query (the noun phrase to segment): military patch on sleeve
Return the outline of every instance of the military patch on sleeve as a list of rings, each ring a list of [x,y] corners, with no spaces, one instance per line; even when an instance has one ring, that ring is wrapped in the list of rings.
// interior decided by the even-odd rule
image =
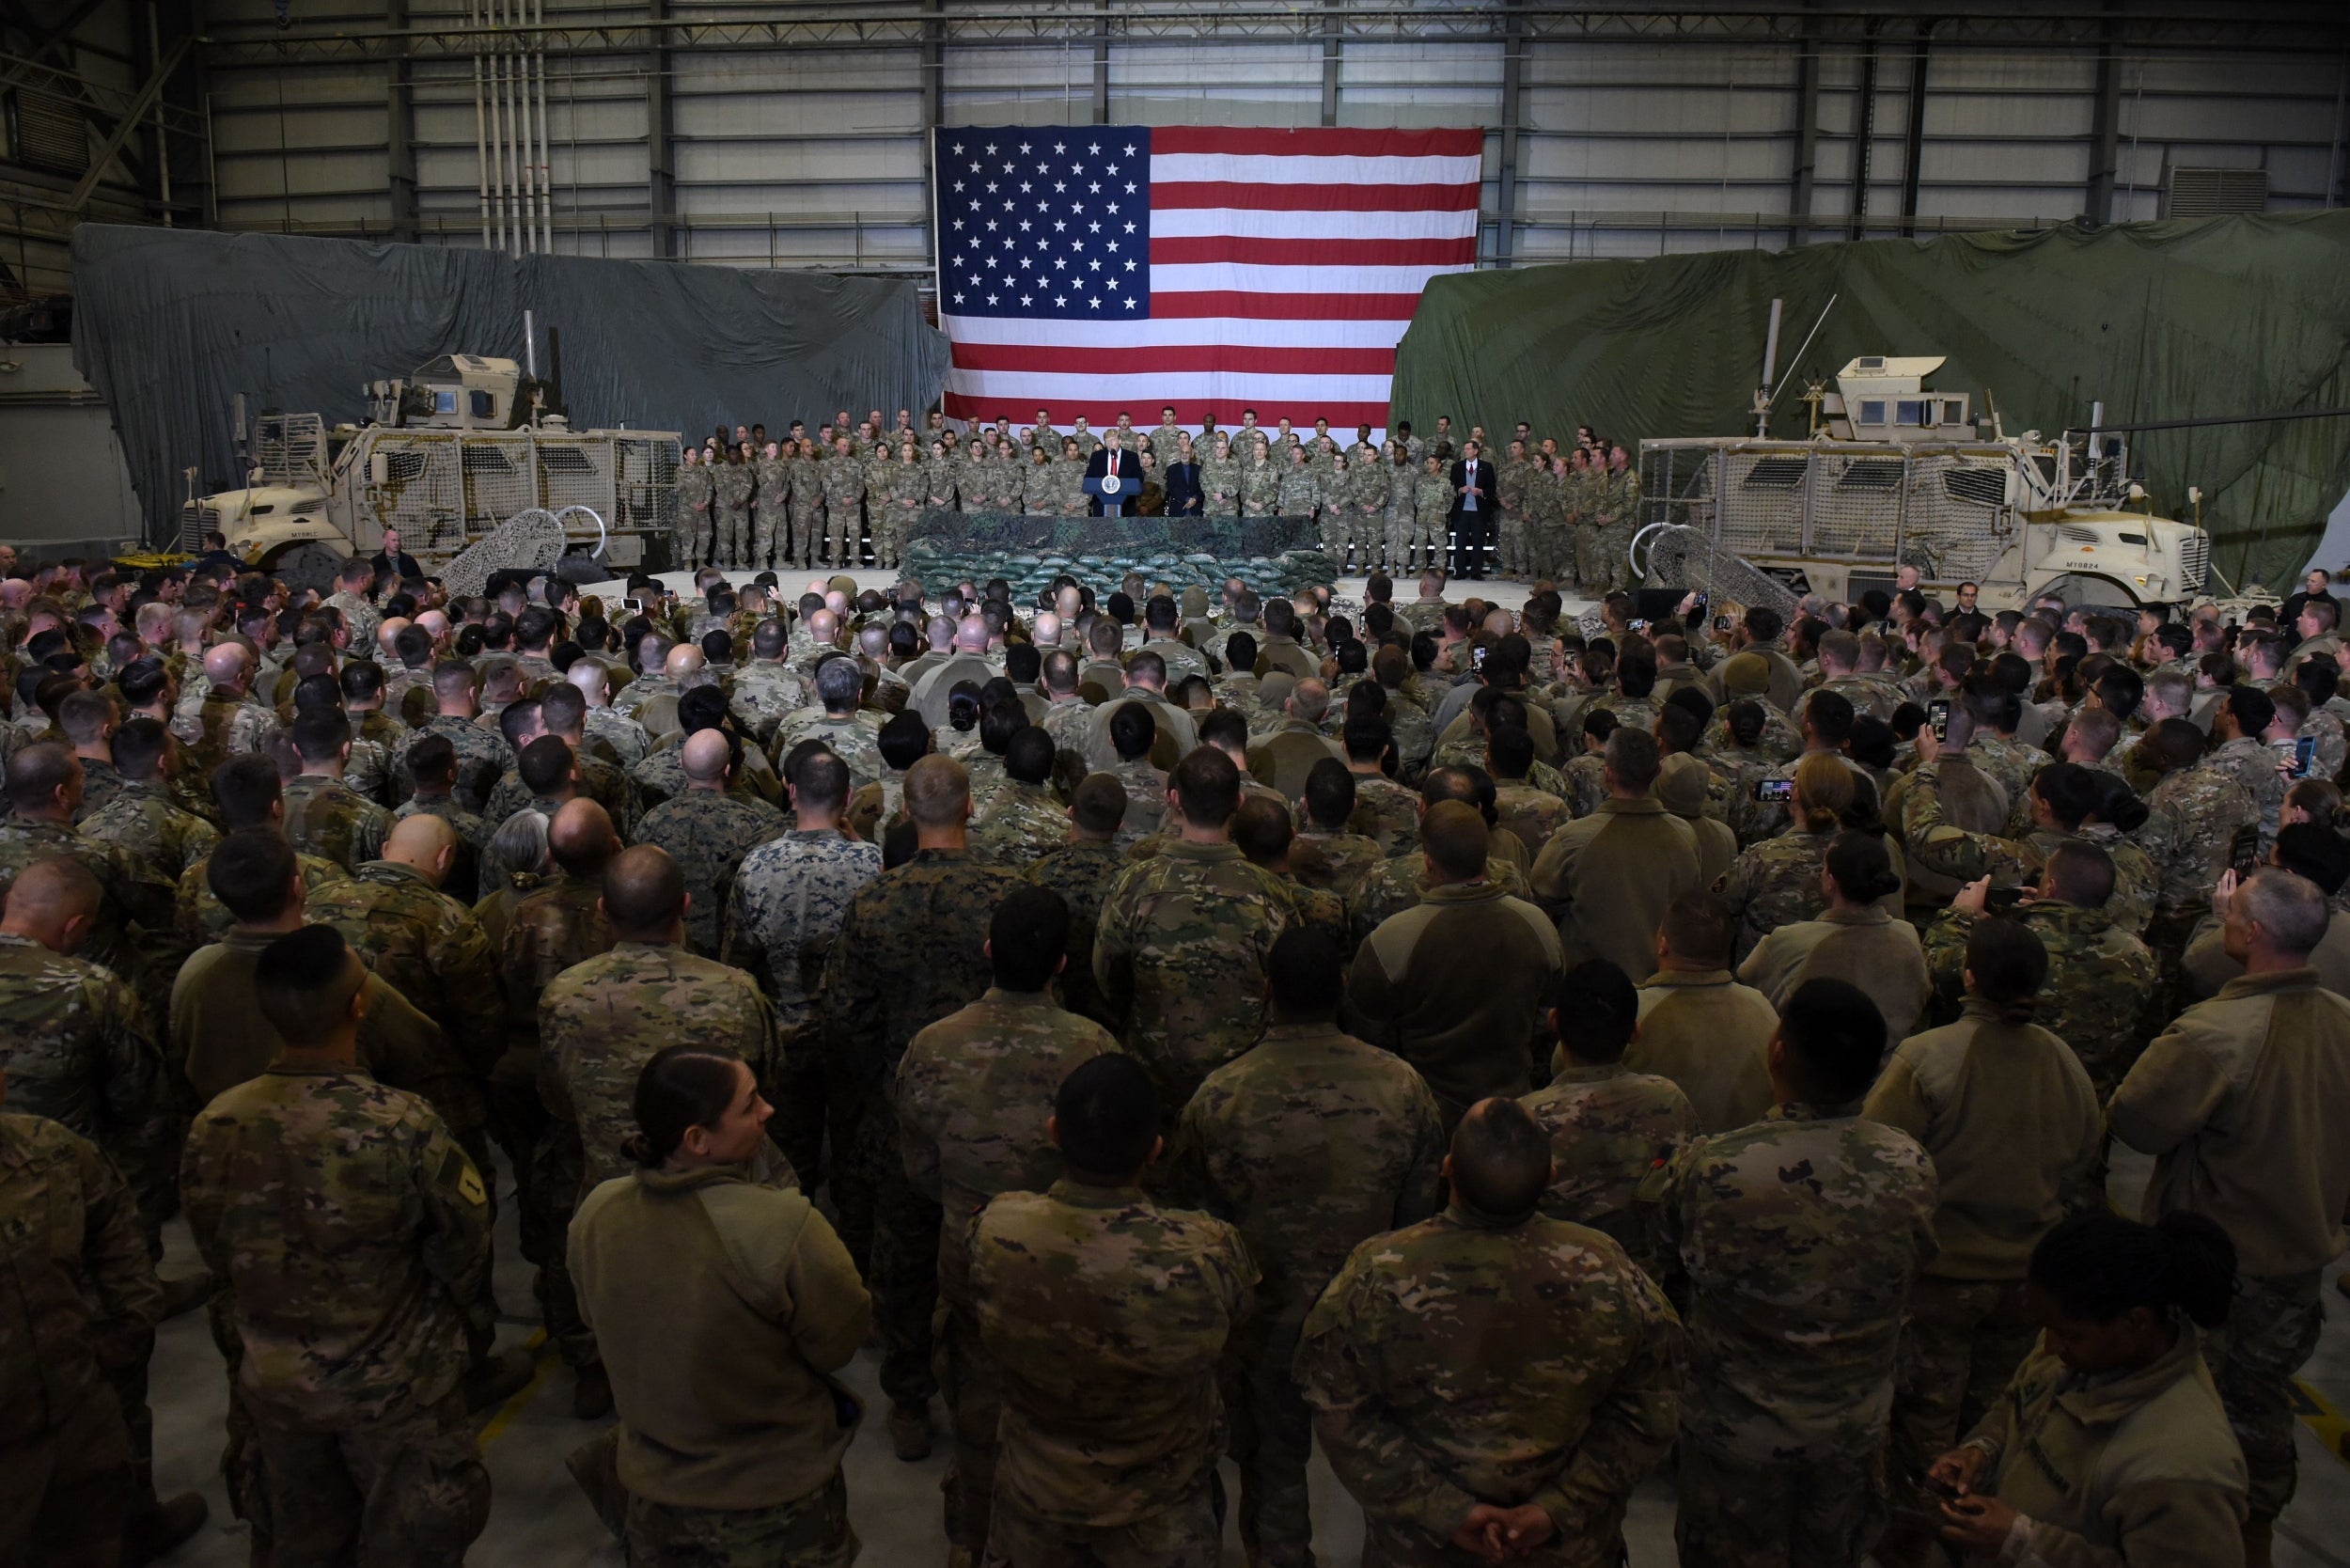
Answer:
[[[458,1189],[461,1195],[467,1202],[478,1206],[486,1206],[490,1198],[482,1179],[469,1159],[461,1158]]]

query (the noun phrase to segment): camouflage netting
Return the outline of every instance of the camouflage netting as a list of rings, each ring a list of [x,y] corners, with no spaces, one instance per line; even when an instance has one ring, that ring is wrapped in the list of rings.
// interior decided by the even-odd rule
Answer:
[[[1213,588],[1236,576],[1261,595],[1292,595],[1309,584],[1333,582],[1336,574],[1315,523],[1304,518],[1201,519],[1059,517],[930,510],[915,525],[905,553],[904,572],[928,584],[1002,577],[1025,599],[1065,572],[1099,590],[1131,570],[1179,588],[1197,584]]]

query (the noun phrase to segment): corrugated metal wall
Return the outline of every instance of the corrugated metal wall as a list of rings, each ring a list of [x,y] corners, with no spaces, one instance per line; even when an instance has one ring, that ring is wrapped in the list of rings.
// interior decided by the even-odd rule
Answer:
[[[2249,53],[2221,39],[2205,47],[2148,32],[1989,45],[1919,8],[1885,6],[1866,37],[1803,35],[1800,7],[1774,25],[1659,22],[1641,38],[1570,29],[1559,9],[1456,4],[1299,6],[1258,24],[1195,7],[1198,24],[1258,36],[1163,40],[1141,8],[1069,0],[941,0],[931,43],[903,22],[918,0],[833,7],[589,7],[547,0],[544,21],[564,29],[545,56],[551,228],[558,251],[762,266],[929,270],[924,126],[1024,120],[1414,125],[1480,123],[1489,135],[1485,257],[1499,263],[2066,219],[2097,211],[2115,220],[2156,216],[2169,163],[2265,169],[2272,211],[2323,205],[2345,184],[2346,62],[2342,48]],[[215,0],[205,16],[217,222],[226,227],[481,243],[475,65],[464,44],[274,47],[273,0]],[[328,12],[296,8],[294,33],[436,34],[465,25],[470,8],[441,0],[371,8],[344,3]],[[660,16],[743,23],[733,37],[608,32],[590,27]],[[2100,149],[2110,147],[2110,194],[2094,194]],[[413,212],[392,177],[413,160]],[[418,57],[351,63],[368,51]]]

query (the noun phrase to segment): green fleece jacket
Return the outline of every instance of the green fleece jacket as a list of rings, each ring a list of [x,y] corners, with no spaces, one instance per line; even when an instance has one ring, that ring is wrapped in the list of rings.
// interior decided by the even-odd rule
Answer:
[[[871,1303],[843,1244],[800,1191],[756,1184],[739,1166],[687,1171],[642,1170],[601,1184],[584,1200],[569,1231],[569,1260],[583,1316],[597,1337],[621,1422],[618,1474],[630,1492],[670,1506],[713,1509],[764,1508],[802,1497],[831,1482],[859,1416],[855,1402],[827,1375],[848,1362],[869,1329]]]

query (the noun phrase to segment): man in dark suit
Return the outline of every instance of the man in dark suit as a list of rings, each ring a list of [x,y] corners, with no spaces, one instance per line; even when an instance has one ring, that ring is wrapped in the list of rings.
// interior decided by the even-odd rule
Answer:
[[[1166,497],[1165,514],[1170,516],[1199,516],[1203,511],[1204,496],[1199,480],[1199,469],[1193,442],[1187,433],[1179,436],[1177,450],[1167,461],[1161,477]]]
[[[1117,515],[1135,514],[1140,493],[1141,466],[1136,454],[1121,452],[1118,429],[1113,427],[1103,432],[1103,446],[1092,453],[1088,463],[1086,478],[1096,480],[1115,474],[1123,481],[1117,501]],[[1102,496],[1091,494],[1089,498],[1089,514],[1097,516],[1105,515]]]
[[[1489,541],[1493,538],[1496,510],[1495,475],[1492,464],[1484,460],[1478,443],[1470,440],[1463,448],[1464,457],[1451,465],[1450,481],[1455,496],[1448,517],[1455,537],[1455,577],[1465,580],[1482,580],[1485,575],[1485,556]]]

